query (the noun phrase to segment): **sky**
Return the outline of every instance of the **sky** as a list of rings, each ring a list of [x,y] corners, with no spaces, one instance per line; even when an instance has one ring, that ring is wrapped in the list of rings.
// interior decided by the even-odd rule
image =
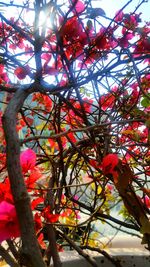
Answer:
[[[120,10],[129,0],[92,0],[92,3],[93,7],[101,7],[105,12],[107,16],[107,17],[111,17],[111,18],[115,16],[116,11]],[[144,20],[150,21],[150,0],[146,0],[145,1],[139,9],[139,12],[142,12],[142,18],[144,18]],[[143,1],[144,1],[144,0],[132,0],[128,7],[125,10],[126,13],[133,11],[137,5]],[[23,3],[23,0],[14,0],[13,2],[16,4],[21,4],[22,1]],[[10,0],[2,0],[4,1],[0,1],[1,4],[1,2],[6,3],[10,3]],[[65,0],[61,0],[61,3],[67,1]],[[85,0],[84,2],[86,2]]]
[[[111,17],[111,18],[115,16],[116,11],[120,10],[129,0],[93,0],[93,7],[99,7],[103,8],[107,16],[107,17]],[[142,12],[142,18],[145,20],[150,21],[150,0],[147,0],[147,2],[143,3],[140,8],[139,8],[137,13],[140,12]],[[131,12],[133,11],[138,4],[142,2],[142,0],[132,0],[132,1],[125,10],[126,13]]]

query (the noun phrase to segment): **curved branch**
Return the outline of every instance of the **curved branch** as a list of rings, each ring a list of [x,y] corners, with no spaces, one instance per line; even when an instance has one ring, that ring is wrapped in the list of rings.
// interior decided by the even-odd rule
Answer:
[[[30,94],[31,90],[21,90],[23,89],[17,91],[11,100],[7,107],[2,120],[6,142],[6,146],[7,166],[11,187],[12,192],[19,222],[20,226],[21,235],[22,241],[22,256],[26,261],[26,265],[31,267],[45,267],[40,251],[35,232],[34,227],[34,223],[31,209],[30,204],[30,199],[24,182],[24,178],[22,172],[20,164],[20,145],[18,135],[16,129],[16,118],[18,111],[19,111],[28,95]]]
[[[120,263],[119,259],[116,258],[116,259],[110,255],[109,255],[107,251],[104,250],[99,248],[93,247],[86,245],[85,246],[81,246],[82,249],[88,249],[92,251],[95,251],[101,254],[106,257],[109,261],[117,267],[122,267],[121,263]]]
[[[59,229],[58,228],[56,229],[57,231],[60,235],[61,236],[67,241],[69,245],[75,249],[78,253],[80,255],[85,258],[87,262],[88,262],[94,267],[98,267],[98,263],[97,265],[96,260],[89,255],[85,252],[77,245],[76,245],[74,241],[71,240],[73,239],[71,239],[64,233]]]

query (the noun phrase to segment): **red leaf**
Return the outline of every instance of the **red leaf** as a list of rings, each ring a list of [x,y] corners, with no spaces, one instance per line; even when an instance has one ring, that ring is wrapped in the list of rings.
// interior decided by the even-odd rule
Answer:
[[[54,214],[50,213],[50,207],[48,206],[46,207],[45,208],[43,212],[42,211],[42,216],[48,221],[46,222],[54,223],[58,220],[60,215],[58,214]]]

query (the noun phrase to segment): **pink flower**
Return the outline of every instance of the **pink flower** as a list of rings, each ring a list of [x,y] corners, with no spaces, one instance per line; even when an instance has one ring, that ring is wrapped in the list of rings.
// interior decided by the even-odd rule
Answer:
[[[119,22],[122,21],[123,17],[124,17],[124,13],[120,10],[118,11],[117,12],[115,16],[115,22]]]
[[[41,57],[41,58],[47,62],[47,63],[51,60],[52,56],[52,54],[48,53],[43,53]]]
[[[20,162],[22,167],[22,171],[25,173],[29,170],[33,170],[35,166],[36,162],[36,154],[32,149],[28,149],[24,151],[23,151],[20,156]]]
[[[77,3],[75,4],[75,8],[74,9],[75,9],[75,11],[73,10],[73,13],[75,13],[76,14],[76,12],[78,13],[82,13],[85,10],[85,4],[82,1],[78,0]],[[72,1],[72,4],[74,4],[75,0]],[[75,11],[77,11],[75,12]]]
[[[44,74],[54,75],[58,75],[59,74],[59,70],[54,67],[51,67],[47,65],[47,61],[45,64],[44,62],[43,71]]]
[[[5,201],[2,201],[0,204],[0,243],[5,240],[12,238],[15,238],[20,236],[20,231],[17,217],[16,213],[15,206]]]
[[[128,47],[129,43],[129,39],[130,40],[135,36],[131,33],[126,33],[128,32],[124,33],[124,36],[118,39],[119,43],[120,46],[125,48]]]

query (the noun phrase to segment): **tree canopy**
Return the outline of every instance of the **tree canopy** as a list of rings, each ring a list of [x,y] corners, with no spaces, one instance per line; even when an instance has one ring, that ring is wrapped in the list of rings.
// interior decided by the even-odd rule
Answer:
[[[128,14],[125,9],[135,2],[130,0],[119,10],[113,18],[109,18],[101,5],[101,1],[97,1],[96,8],[93,1],[74,0],[58,1],[36,0],[20,2],[10,1],[0,2],[0,139],[0,171],[1,175],[0,188],[0,242],[6,240],[9,250],[5,250],[1,244],[0,253],[7,263],[13,266],[49,266],[52,256],[55,267],[61,266],[58,252],[68,246],[75,249],[86,258],[83,248],[94,249],[105,255],[117,266],[121,266],[119,262],[114,260],[102,250],[99,239],[102,235],[101,230],[95,229],[94,225],[98,222],[104,223],[128,233],[140,236],[143,244],[150,250],[150,224],[149,220],[150,194],[149,184],[150,172],[150,115],[150,22],[144,21],[143,14],[139,11],[142,5],[148,5],[147,1],[141,0]],[[122,217],[115,218],[112,211],[118,206],[118,212]],[[88,258],[91,265],[97,266],[93,258]]]

